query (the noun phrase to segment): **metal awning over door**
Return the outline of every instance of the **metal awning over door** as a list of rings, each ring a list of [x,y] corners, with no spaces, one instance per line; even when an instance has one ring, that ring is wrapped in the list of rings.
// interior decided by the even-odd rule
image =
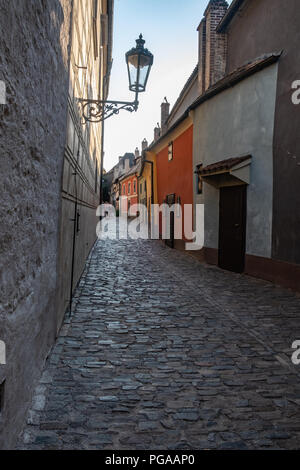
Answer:
[[[226,186],[232,186],[246,184],[250,184],[250,168],[252,157],[251,155],[248,155],[239,157],[226,159],[209,165],[205,167],[201,167],[196,171],[206,183],[210,184],[218,188]]]

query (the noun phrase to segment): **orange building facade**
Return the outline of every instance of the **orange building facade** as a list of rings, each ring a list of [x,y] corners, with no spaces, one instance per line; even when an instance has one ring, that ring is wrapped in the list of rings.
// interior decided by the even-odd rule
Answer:
[[[185,122],[183,127],[176,128],[173,132],[168,132],[164,139],[164,146],[157,151],[155,149],[156,145],[152,150],[156,155],[157,204],[167,203],[170,207],[175,204],[181,206],[181,214],[176,209],[173,214],[165,215],[161,214],[159,231],[162,237],[163,232],[163,221],[162,217],[170,217],[170,239],[165,242],[170,246],[179,249],[184,249],[186,241],[192,240],[192,224],[190,230],[185,232],[184,222],[185,210],[184,206],[188,204],[192,214],[193,196],[193,124],[190,122]],[[179,233],[182,232],[181,238],[176,239]]]

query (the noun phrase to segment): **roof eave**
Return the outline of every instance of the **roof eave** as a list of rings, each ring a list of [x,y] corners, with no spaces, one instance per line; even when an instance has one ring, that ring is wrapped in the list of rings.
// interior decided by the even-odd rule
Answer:
[[[282,55],[282,51],[270,54],[259,62],[257,63],[253,63],[253,65],[247,69],[241,68],[241,71],[238,70],[226,76],[207,90],[198,98],[195,101],[190,107],[188,111],[193,110],[204,102],[223,91],[232,87],[246,78],[247,78],[268,66],[278,61],[281,55]]]

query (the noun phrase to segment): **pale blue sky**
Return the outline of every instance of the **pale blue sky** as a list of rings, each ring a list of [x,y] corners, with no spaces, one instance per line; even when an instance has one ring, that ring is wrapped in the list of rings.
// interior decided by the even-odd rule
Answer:
[[[172,107],[188,77],[192,72],[197,62],[198,48],[198,40],[197,29],[209,0],[115,0],[114,27],[113,62],[109,99],[130,101],[134,99],[134,94],[129,91],[125,55],[126,51],[135,45],[135,40],[141,32],[146,40],[146,46],[154,55],[154,63],[148,83],[146,92],[139,95],[140,105],[138,112],[132,114],[122,110],[119,115],[109,118],[105,125],[105,152],[104,167],[107,171],[118,161],[118,157],[127,152],[133,152],[138,145],[139,149],[144,136],[150,143],[153,139],[153,130],[156,124],[160,119],[160,105],[166,95]]]

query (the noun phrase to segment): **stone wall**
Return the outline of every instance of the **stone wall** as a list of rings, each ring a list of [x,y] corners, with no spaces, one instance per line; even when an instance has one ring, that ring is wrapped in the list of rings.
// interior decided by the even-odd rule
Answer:
[[[23,423],[25,412],[31,398],[32,391],[48,353],[54,341],[56,332],[56,308],[58,233],[61,200],[60,196],[67,117],[67,99],[69,67],[70,30],[72,10],[72,0],[2,0],[0,6],[0,79],[7,84],[7,104],[0,107],[0,185],[1,189],[0,260],[1,295],[0,300],[0,339],[5,340],[7,351],[7,364],[0,366],[0,384],[5,380],[4,400],[0,420],[0,449],[11,448]]]

